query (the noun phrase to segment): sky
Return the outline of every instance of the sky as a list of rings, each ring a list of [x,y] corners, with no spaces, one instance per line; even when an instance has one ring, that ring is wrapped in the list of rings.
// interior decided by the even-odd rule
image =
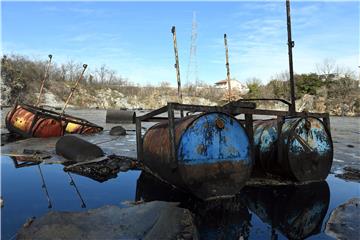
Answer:
[[[167,81],[176,86],[175,64],[171,27],[176,25],[181,77],[183,84],[195,82],[196,76],[194,69],[198,66],[197,77],[200,81],[210,84],[226,78],[224,39],[224,32],[228,37],[230,70],[231,76],[245,83],[251,78],[255,77],[266,83],[279,73],[287,71],[288,67],[285,1],[225,2],[107,2],[100,1],[80,2],[30,2],[1,1],[1,48],[3,54],[18,54],[27,56],[31,59],[46,60],[49,53],[54,55],[53,61],[59,64],[72,60],[82,63],[87,63],[91,72],[104,64],[132,82],[143,85],[150,84],[155,85]],[[293,1],[291,5],[292,29],[295,46],[293,50],[294,60],[294,72],[299,73],[315,72],[317,64],[329,59],[344,67],[356,72],[359,65],[359,2],[355,1],[336,2],[332,1]],[[195,11],[197,27],[196,53],[190,65],[190,52],[193,16]]]

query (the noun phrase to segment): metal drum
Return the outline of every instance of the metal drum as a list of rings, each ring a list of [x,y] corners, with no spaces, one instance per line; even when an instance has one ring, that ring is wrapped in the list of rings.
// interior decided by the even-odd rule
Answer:
[[[203,199],[220,196],[233,195],[240,191],[243,186],[250,176],[253,164],[250,152],[250,146],[249,139],[245,130],[241,124],[233,117],[223,113],[216,112],[214,113],[206,113],[185,117],[175,122],[175,133],[176,159],[171,159],[171,139],[169,135],[168,121],[155,125],[146,132],[143,142],[144,164],[155,175],[172,184],[192,193],[196,196]]]
[[[41,137],[39,138],[58,137],[64,135],[65,133],[82,134],[88,134],[101,132],[103,128],[84,119],[79,118],[64,114],[61,114],[53,111],[40,108],[35,106],[24,104],[16,104],[14,108],[10,111],[8,113],[5,119],[6,126],[9,131],[17,134],[23,137]]]
[[[321,120],[313,117],[305,117],[301,118],[286,118],[283,123],[280,138],[277,129],[278,123],[276,119],[254,121],[255,167],[255,169],[269,173],[281,175],[285,177],[299,181],[303,181],[324,180],[330,172],[333,158],[333,148],[332,139],[329,131]],[[283,149],[279,153],[278,149]]]

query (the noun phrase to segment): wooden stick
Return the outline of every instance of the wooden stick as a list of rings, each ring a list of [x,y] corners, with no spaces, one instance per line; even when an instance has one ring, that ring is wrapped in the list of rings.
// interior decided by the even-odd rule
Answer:
[[[182,95],[181,86],[180,73],[180,69],[178,57],[177,41],[176,38],[176,30],[174,25],[171,30],[171,31],[173,35],[174,52],[175,54],[175,64],[177,79],[178,89],[178,93],[179,103],[182,103]]]
[[[231,85],[230,80],[231,82],[230,73],[229,62],[228,53],[227,36],[228,35],[224,34],[224,43],[225,47],[226,61],[227,76],[228,88],[228,93],[229,97],[228,101],[231,102]]]

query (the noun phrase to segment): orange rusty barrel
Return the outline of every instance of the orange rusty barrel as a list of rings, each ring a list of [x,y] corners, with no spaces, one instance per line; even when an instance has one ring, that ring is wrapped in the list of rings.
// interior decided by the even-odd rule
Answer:
[[[60,118],[55,118],[42,113],[41,111],[37,111],[38,108],[27,105],[17,105],[7,114],[6,119],[6,127],[10,132],[14,132],[24,137],[44,137],[42,138],[62,136],[64,133],[64,129]]]
[[[65,133],[76,133],[81,134],[96,133],[102,131],[103,128],[87,121],[83,119],[64,114],[62,115],[56,112],[25,104],[16,104],[14,108],[7,114],[5,121],[7,129],[11,132],[17,133],[23,137],[39,137],[43,138],[63,136]]]
[[[169,135],[169,131],[168,122],[160,123],[150,128],[145,134],[143,144],[144,163],[149,170],[156,176],[172,184],[192,193],[198,197],[204,199],[221,196],[227,196],[236,194],[242,188],[249,177],[251,172],[253,163],[250,152],[250,145],[248,136],[245,130],[239,121],[231,116],[224,113],[216,112],[211,113],[206,113],[190,116],[175,121],[175,159],[171,159],[171,141]]]

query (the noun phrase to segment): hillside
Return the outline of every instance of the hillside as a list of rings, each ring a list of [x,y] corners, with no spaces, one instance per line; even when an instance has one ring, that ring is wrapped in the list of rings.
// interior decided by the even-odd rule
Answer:
[[[167,82],[160,83],[156,86],[140,86],[132,83],[103,66],[99,69],[87,70],[83,78],[70,101],[70,107],[89,108],[103,108],[152,109],[160,107],[171,101],[177,102],[177,90]],[[333,115],[357,116],[360,112],[359,82],[350,74],[319,75],[319,74],[311,73],[307,74],[295,75],[297,91],[297,109],[301,111],[308,111],[329,112]],[[10,105],[17,101],[35,104],[37,100],[41,82],[44,77],[47,61],[34,61],[22,56],[2,57],[1,80],[1,106]],[[72,62],[61,65],[52,64],[49,72],[49,76],[45,84],[44,95],[40,104],[56,107],[62,107],[75,82],[79,78],[82,68],[80,64]],[[189,104],[212,105],[223,105],[227,90],[216,88],[210,85],[201,84],[197,86],[192,85],[183,87],[183,102]],[[244,97],[234,92],[234,98],[280,98],[287,99],[289,90],[285,76],[272,79],[267,85],[263,85],[256,78],[249,80],[247,84],[250,90]],[[264,108],[285,110],[284,106],[275,102],[258,105]]]

